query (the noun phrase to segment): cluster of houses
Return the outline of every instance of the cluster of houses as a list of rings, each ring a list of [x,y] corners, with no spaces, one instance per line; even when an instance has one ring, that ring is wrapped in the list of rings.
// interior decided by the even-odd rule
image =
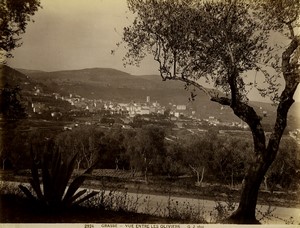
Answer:
[[[82,97],[78,95],[70,94],[67,96],[63,96],[57,93],[53,93],[52,95],[42,94],[39,88],[36,88],[35,92],[35,96],[51,96],[56,100],[68,102],[73,108],[73,110],[78,110],[91,112],[95,112],[104,110],[110,112],[110,114],[117,114],[126,115],[130,117],[133,117],[137,115],[164,114],[168,108],[169,113],[174,119],[179,118],[182,116],[189,117],[195,119],[197,119],[195,115],[196,111],[187,108],[187,106],[183,104],[169,104],[169,107],[167,108],[156,101],[152,103],[150,96],[146,96],[145,102],[136,102],[132,101],[128,103],[121,103],[109,101],[105,101],[101,99],[89,99]],[[215,116],[210,116],[206,119],[202,119],[210,125],[217,126],[219,125],[234,126],[242,128],[247,128],[246,124],[242,122],[242,123],[233,122],[233,123],[220,122]],[[32,102],[31,107],[33,112],[41,114],[44,111],[49,110],[49,106],[43,102]],[[58,115],[56,111],[51,112],[51,116],[54,117]]]
[[[150,96],[147,96],[145,102],[138,102],[132,101],[128,103],[121,103],[109,101],[104,101],[101,99],[94,99],[92,100],[81,97],[78,95],[74,95],[70,94],[69,97],[64,97],[54,93],[55,99],[59,99],[64,100],[68,102],[77,109],[86,110],[91,112],[95,112],[103,110],[109,111],[112,114],[116,114],[129,115],[129,117],[133,117],[137,115],[161,114],[164,114],[166,110],[166,107],[161,105],[158,101],[152,102]],[[187,109],[186,105],[174,105],[171,110],[170,114],[178,118],[182,115],[187,115]],[[192,111],[191,114],[194,115],[196,111]]]
[[[36,88],[35,95],[51,96],[57,101],[61,101],[68,102],[72,109],[72,110],[94,112],[106,110],[111,114],[119,114],[128,116],[132,118],[137,115],[164,114],[168,110],[172,120],[175,120],[183,116],[191,118],[196,120],[200,120],[196,116],[196,111],[190,108],[183,104],[170,104],[167,108],[156,101],[152,103],[150,96],[146,96],[145,102],[136,102],[132,101],[128,103],[121,103],[109,101],[105,101],[101,99],[89,99],[82,97],[78,95],[70,94],[67,96],[63,96],[57,93],[53,93],[52,95],[46,95],[41,93],[40,89]],[[209,125],[215,126],[219,126],[238,127],[243,129],[247,129],[249,127],[243,122],[222,122],[214,116],[210,116],[207,118],[202,120]],[[32,105],[32,111],[39,114],[49,108],[48,105],[42,102],[33,102]],[[63,114],[53,111],[50,116],[54,117]]]
[[[129,103],[121,103],[105,102],[103,107],[105,111],[106,110],[110,111],[111,113],[126,114],[130,116],[131,117],[133,117],[137,115],[147,115],[155,113],[156,114],[164,114],[166,109],[165,107],[160,105],[157,101],[152,103],[149,96],[147,96],[146,102],[142,103],[137,103],[133,101]]]
[[[71,93],[69,98],[61,97],[61,99],[69,102],[73,106],[79,109],[83,110],[87,110],[91,112],[95,112],[103,110],[109,111],[112,114],[117,114],[128,115],[133,118],[136,115],[143,115],[155,113],[160,114],[164,114],[165,110],[165,107],[160,105],[157,101],[152,103],[147,95],[146,102],[142,103],[137,103],[133,101],[126,103],[121,103],[109,101],[104,101],[101,99],[95,99],[91,100],[89,99],[83,98],[77,95],[73,96]],[[60,99],[59,98],[56,94],[56,99]]]
[[[57,93],[49,94],[44,94],[41,88],[35,87],[34,90],[34,96],[31,103],[31,110],[33,113],[42,114],[43,112],[55,109],[46,101],[52,98],[52,100],[68,102],[71,106],[73,110],[78,110],[92,112],[102,111],[103,110],[108,111],[112,114],[117,114],[128,115],[129,117],[133,117],[137,115],[160,114],[164,114],[166,110],[166,107],[161,105],[158,101],[151,102],[150,96],[146,96],[145,102],[136,102],[132,101],[128,103],[121,103],[109,101],[105,101],[101,99],[89,99],[82,97],[78,95],[70,94],[67,96],[63,96]],[[172,105],[170,111],[170,115],[174,116],[178,118],[182,115],[187,116],[187,109],[186,105]],[[51,116],[53,117],[57,115],[57,111],[52,111]],[[194,115],[196,111],[192,111],[192,115]],[[34,97],[38,98],[40,99],[34,99]]]
[[[243,129],[248,129],[249,127],[246,123],[242,121],[238,122],[222,122],[218,120],[218,119],[213,116],[209,116],[207,119],[203,119],[204,121],[208,123],[208,125],[217,126],[235,127],[237,127]]]

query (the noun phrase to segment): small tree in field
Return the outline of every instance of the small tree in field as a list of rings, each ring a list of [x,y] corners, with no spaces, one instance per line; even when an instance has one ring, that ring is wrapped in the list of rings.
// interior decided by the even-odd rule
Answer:
[[[209,172],[209,168],[211,165],[211,160],[210,156],[212,155],[211,151],[213,146],[213,142],[212,141],[208,141],[208,137],[197,137],[191,138],[190,143],[185,143],[188,144],[188,145],[185,152],[185,160],[188,164],[186,165],[189,166],[193,172],[197,176],[197,180],[195,184],[197,186],[202,186],[202,182],[205,178],[205,174]]]
[[[143,172],[145,182],[148,182],[149,173],[152,171],[152,173],[162,171],[163,167],[162,166],[162,160],[165,154],[165,147],[164,142],[165,134],[164,130],[159,127],[152,125],[148,125],[138,130],[136,135],[132,139],[133,144],[127,146],[127,153],[129,153],[130,163],[137,169]]]
[[[176,80],[184,82],[189,87],[193,87],[204,91],[213,101],[231,108],[235,115],[247,123],[252,133],[253,143],[253,158],[244,178],[239,205],[236,211],[228,218],[226,222],[241,223],[257,223],[255,215],[259,187],[268,169],[276,157],[280,142],[287,123],[287,113],[294,101],[293,97],[299,82],[299,46],[300,40],[299,35],[295,33],[299,20],[300,4],[299,0],[266,0],[258,1],[226,0],[213,1],[187,0],[128,0],[129,9],[134,13],[135,17],[132,25],[124,28],[123,40],[127,45],[126,64],[137,64],[148,54],[152,55],[159,65],[159,70],[163,80]],[[277,115],[271,135],[266,140],[264,128],[261,123],[261,118],[250,105],[247,96],[250,89],[257,89],[262,96],[268,96],[277,103]],[[270,34],[281,34],[286,36],[287,46],[281,47],[270,39]],[[263,79],[265,83],[258,85],[255,78],[249,76],[253,73]],[[203,82],[211,83],[215,89],[205,89]],[[284,90],[280,91],[280,79],[284,79]]]

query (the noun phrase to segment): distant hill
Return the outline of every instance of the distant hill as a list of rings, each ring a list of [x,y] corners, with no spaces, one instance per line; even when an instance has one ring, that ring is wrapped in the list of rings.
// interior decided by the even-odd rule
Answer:
[[[149,77],[150,76],[134,76],[129,74],[122,71],[117,70],[109,68],[88,68],[88,69],[65,71],[43,72],[34,72],[26,71],[31,78],[41,80],[49,80],[61,83],[74,82],[79,82],[87,84],[91,84],[99,86],[125,88],[151,89],[159,88],[163,88],[167,87],[169,88],[176,87],[180,84],[181,85],[183,84],[179,82],[173,82],[169,85],[163,84],[161,79],[158,75]]]
[[[31,100],[29,94],[32,94],[32,90],[33,92],[34,90],[35,85],[34,85],[29,77],[23,74],[18,71],[13,69],[8,66],[4,65],[0,65],[0,73],[1,79],[0,81],[1,85],[0,89],[1,88],[13,89],[17,87],[21,89],[20,92],[20,100],[23,104],[28,113],[29,107],[29,101]]]
[[[15,68],[15,70],[20,72],[21,73],[25,75],[30,74],[37,73],[41,73],[45,71],[35,70],[23,69]]]
[[[149,77],[145,76],[134,76],[118,70],[107,68],[91,68],[89,69],[67,71],[43,72],[27,72],[27,74],[32,79],[42,83],[54,89],[59,90],[70,93],[75,93],[84,97],[95,99],[110,99],[118,101],[123,101],[134,100],[138,102],[145,101],[146,96],[151,96],[152,101],[158,100],[164,103],[175,102],[188,102],[188,92],[183,90],[184,86],[183,83],[173,81],[163,82],[158,75]],[[26,70],[20,70],[24,72]]]
[[[3,88],[5,86],[13,87],[18,86],[22,88],[22,90],[31,90],[32,88],[31,81],[29,77],[16,70],[9,67],[10,66],[2,65],[1,63],[0,68],[0,74],[1,78],[0,82],[1,84],[1,88]]]
[[[44,90],[54,91],[63,95],[76,94],[91,99],[98,99],[109,100],[119,102],[128,102],[132,101],[139,102],[145,102],[146,96],[150,96],[152,102],[157,101],[167,107],[170,103],[173,105],[184,104],[195,110],[200,118],[207,118],[212,115],[224,121],[240,121],[233,113],[229,107],[225,108],[215,102],[211,102],[207,96],[202,91],[197,91],[196,101],[192,102],[189,101],[190,91],[185,90],[183,82],[173,81],[163,82],[159,75],[147,75],[137,76],[129,74],[125,72],[109,68],[90,68],[86,69],[48,72],[19,69],[19,71],[24,72],[32,80],[45,86]],[[262,117],[265,110],[268,114],[263,119],[263,123],[270,124],[274,122],[276,115],[276,108],[269,103],[257,102],[250,102]],[[297,118],[296,111],[295,111],[299,104],[294,104],[290,112],[290,115],[294,125]]]
[[[20,87],[20,99],[26,109],[27,114],[33,114],[32,103],[43,103],[47,108],[51,108],[51,110],[56,110],[65,111],[70,109],[71,105],[66,101],[61,101],[56,100],[52,94],[58,90],[53,89],[53,90],[48,87],[47,84],[42,83],[22,73],[8,66],[4,65],[0,65],[1,87],[11,88]],[[25,71],[28,72],[37,72],[35,71]]]
[[[6,65],[0,65],[0,72],[1,78],[0,82],[2,87],[6,85],[10,87],[20,86],[22,94],[24,94],[33,93],[36,88],[40,88],[40,89],[49,93],[52,93],[56,91],[56,89],[51,90],[47,85],[47,83],[43,83],[43,81],[41,80],[36,80],[30,76],[32,73],[36,73],[41,71],[29,70],[17,70],[10,67]]]

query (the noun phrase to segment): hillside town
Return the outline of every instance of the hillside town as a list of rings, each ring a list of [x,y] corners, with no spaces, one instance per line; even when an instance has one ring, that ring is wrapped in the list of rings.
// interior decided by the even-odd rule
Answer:
[[[52,119],[58,119],[64,116],[72,115],[73,117],[80,116],[85,112],[85,116],[104,113],[112,115],[120,115],[124,117],[130,122],[135,116],[164,115],[168,115],[170,120],[176,122],[179,128],[183,128],[184,124],[181,122],[200,122],[210,126],[219,126],[232,127],[245,130],[249,127],[243,122],[225,122],[212,115],[201,119],[195,110],[186,104],[174,104],[170,103],[166,106],[161,105],[158,101],[152,101],[150,96],[145,96],[145,102],[139,102],[131,101],[127,103],[122,103],[99,99],[88,99],[76,94],[69,94],[67,97],[57,93],[44,93],[42,88],[35,86],[33,91],[30,97],[26,103],[28,107],[29,116],[41,116]],[[219,111],[221,112],[227,107],[221,106]]]

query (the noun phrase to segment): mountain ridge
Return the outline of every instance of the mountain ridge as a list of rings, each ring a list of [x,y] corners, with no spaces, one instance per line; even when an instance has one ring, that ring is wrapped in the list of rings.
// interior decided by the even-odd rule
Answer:
[[[61,78],[59,79],[69,78],[68,74],[72,73],[74,78],[72,79],[78,79],[76,73],[85,73],[80,77],[92,76],[92,78],[90,77],[87,79],[92,79],[93,82],[98,81],[93,77],[98,77],[103,80],[103,76],[121,76],[125,79],[134,80],[143,80],[154,82],[155,84],[160,83],[163,88],[165,84],[169,88],[173,88],[174,84],[177,89],[177,84],[178,86],[184,88],[184,83],[177,81],[173,81],[171,80],[166,83],[161,79],[160,75],[149,74],[141,75],[134,75],[127,72],[112,68],[90,67],[92,68],[86,68],[71,70],[46,71],[35,70],[31,70],[19,68],[15,69],[22,73],[30,75],[30,77],[37,79],[42,79],[38,77],[52,78]],[[265,104],[272,105],[272,102],[267,102],[254,100],[250,100],[250,102],[260,103]],[[92,73],[96,73],[96,75],[89,75]],[[130,78],[124,77],[122,76],[127,76]],[[300,103],[299,101],[294,103]]]
[[[126,72],[110,68],[86,68],[84,69],[45,72],[22,69],[18,70],[22,72],[26,72],[30,78],[38,83],[42,83],[51,91],[55,91],[64,95],[71,94],[76,94],[89,99],[100,99],[126,103],[131,101],[140,102],[145,102],[146,96],[150,96],[152,101],[157,101],[163,105],[175,104],[184,104],[194,109],[201,117],[206,118],[211,115],[215,115],[218,118],[223,118],[226,120],[239,120],[233,113],[231,109],[226,109],[218,116],[215,110],[219,110],[223,107],[216,102],[211,102],[207,96],[201,91],[196,92],[197,96],[194,102],[188,101],[192,90],[184,90],[184,83],[176,81],[163,82],[159,75],[132,75]],[[276,117],[275,108],[271,103],[251,101],[250,102],[258,113],[263,116],[263,111],[267,112],[269,117],[264,119],[269,119],[268,123],[273,121]],[[300,104],[295,103],[290,110],[289,114],[297,118],[297,110]]]

